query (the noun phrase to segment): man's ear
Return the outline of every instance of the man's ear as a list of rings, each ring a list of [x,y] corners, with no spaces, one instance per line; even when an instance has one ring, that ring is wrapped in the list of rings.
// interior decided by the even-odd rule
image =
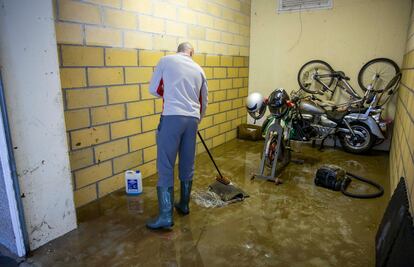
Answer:
[[[190,53],[190,57],[193,57],[194,53],[194,51],[191,51]]]

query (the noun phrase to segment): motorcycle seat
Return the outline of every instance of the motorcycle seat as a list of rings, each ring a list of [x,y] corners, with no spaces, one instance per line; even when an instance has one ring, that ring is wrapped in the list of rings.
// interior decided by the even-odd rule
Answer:
[[[339,124],[343,119],[343,118],[348,112],[347,110],[341,111],[333,110],[330,110],[326,111],[327,118]]]
[[[351,79],[348,76],[347,77],[343,71],[335,71],[333,72],[332,73],[332,74],[334,77],[341,78],[341,79],[349,81]]]

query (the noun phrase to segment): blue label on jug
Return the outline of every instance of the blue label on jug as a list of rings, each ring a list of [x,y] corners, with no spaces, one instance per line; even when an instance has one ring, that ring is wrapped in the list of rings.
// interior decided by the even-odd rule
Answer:
[[[138,181],[135,179],[128,179],[127,182],[128,188],[128,192],[129,190],[134,191],[138,191]]]

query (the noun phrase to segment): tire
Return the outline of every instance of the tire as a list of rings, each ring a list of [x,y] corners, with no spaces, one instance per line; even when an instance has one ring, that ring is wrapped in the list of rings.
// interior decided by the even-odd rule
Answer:
[[[298,73],[297,80],[301,89],[302,89],[308,93],[313,94],[320,92],[320,88],[319,90],[318,87],[323,87],[319,84],[313,84],[313,85],[305,80],[310,79],[311,74],[312,74],[317,71],[321,68],[324,70],[324,74],[329,74],[333,72],[334,71],[330,65],[326,62],[321,60],[311,60],[303,65],[300,69]],[[334,78],[332,77],[324,79],[325,84],[329,87],[332,85]],[[313,73],[309,72],[313,71]]]
[[[393,60],[386,58],[378,58],[371,60],[364,65],[361,69],[358,74],[358,83],[363,91],[367,91],[369,86],[372,81],[373,74],[378,76],[376,77],[381,77],[384,86],[388,84],[396,75],[400,73],[400,70],[397,64]]]
[[[339,138],[342,146],[345,151],[350,153],[357,154],[361,154],[365,153],[370,150],[373,146],[375,144],[376,140],[375,136],[371,133],[369,126],[363,123],[359,122],[355,122],[350,124],[350,127],[354,130],[362,132],[363,135],[364,133],[365,138],[364,143],[361,145],[355,144],[355,142],[360,141],[358,139],[356,140],[352,140],[353,138],[351,134],[341,134],[340,138]],[[368,141],[365,137],[369,137]]]

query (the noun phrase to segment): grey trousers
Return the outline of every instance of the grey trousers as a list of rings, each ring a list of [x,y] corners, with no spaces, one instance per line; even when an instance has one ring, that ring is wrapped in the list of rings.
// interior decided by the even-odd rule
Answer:
[[[186,181],[192,180],[194,172],[194,165],[196,142],[196,138],[198,126],[198,118],[186,116],[178,116],[172,115],[170,116],[161,116],[160,122],[158,127],[157,136],[157,165],[158,177],[159,175],[157,186],[168,187],[173,187],[174,183],[174,170],[177,154],[179,155],[179,180]]]

